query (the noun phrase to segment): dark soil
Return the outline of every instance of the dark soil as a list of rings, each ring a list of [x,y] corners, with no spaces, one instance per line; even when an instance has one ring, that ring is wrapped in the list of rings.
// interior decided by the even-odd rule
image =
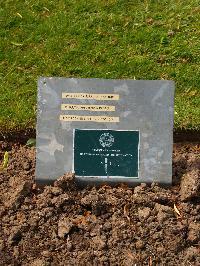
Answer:
[[[66,175],[57,180],[54,185],[40,188],[34,183],[35,159],[35,149],[15,144],[10,144],[4,141],[0,143],[0,160],[2,161],[5,150],[9,150],[9,164],[7,170],[1,170],[0,177],[0,265],[29,265],[34,266],[57,265],[142,265],[200,265],[200,146],[196,144],[178,144],[174,146],[173,173],[173,185],[169,188],[162,188],[155,184],[148,186],[144,183],[132,189],[122,185],[113,188],[106,186],[80,189],[76,186],[73,176]]]

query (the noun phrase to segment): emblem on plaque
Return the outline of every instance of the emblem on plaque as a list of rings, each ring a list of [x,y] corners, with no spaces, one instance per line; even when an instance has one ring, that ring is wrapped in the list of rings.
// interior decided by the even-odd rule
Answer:
[[[101,146],[105,148],[106,147],[111,147],[114,143],[114,138],[112,134],[108,133],[104,133],[100,136],[99,140],[99,144],[100,142]]]

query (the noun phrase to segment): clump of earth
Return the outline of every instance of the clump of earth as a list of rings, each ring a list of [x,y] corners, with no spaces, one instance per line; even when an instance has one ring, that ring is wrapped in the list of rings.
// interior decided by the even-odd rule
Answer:
[[[167,188],[162,187],[155,183],[150,185],[142,184],[136,187],[128,187],[122,184],[115,187],[105,185],[98,187],[91,187],[79,188],[71,174],[67,174],[61,177],[50,186],[40,187],[34,182],[35,164],[35,148],[29,148],[23,145],[1,141],[0,146],[0,158],[1,162],[6,149],[9,153],[9,163],[7,169],[1,170],[0,177],[0,265],[24,265],[35,266],[58,265],[147,265],[200,265],[200,146],[196,144],[180,144],[174,145],[173,167],[173,185]]]

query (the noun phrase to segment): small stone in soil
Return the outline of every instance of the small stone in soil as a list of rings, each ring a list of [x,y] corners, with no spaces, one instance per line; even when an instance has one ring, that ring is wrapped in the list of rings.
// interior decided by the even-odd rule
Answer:
[[[200,257],[199,248],[191,246],[191,247],[188,248],[185,253],[186,253],[185,256],[186,254],[186,259],[191,260],[196,259],[194,258]]]
[[[8,142],[0,141],[0,149],[3,151],[10,151],[12,148],[12,144],[11,146]]]
[[[182,202],[183,201],[187,201],[193,199],[191,198],[199,197],[200,195],[200,170],[198,169],[194,169],[183,176],[181,182],[180,194]]]
[[[145,220],[150,216],[151,210],[151,209],[147,207],[145,208],[139,209],[138,212],[138,216],[140,220]]]
[[[33,183],[32,181],[22,181],[22,183],[15,189],[14,187],[12,191],[11,191],[9,200],[5,202],[5,206],[10,208],[14,208],[14,209],[18,208],[24,197],[31,191]]]
[[[69,235],[69,233],[73,226],[73,224],[68,218],[64,218],[64,219],[59,220],[58,225],[58,235],[60,238],[64,238],[68,233]]]
[[[47,250],[43,251],[42,251],[41,255],[45,257],[50,257],[51,253]]]
[[[54,182],[54,186],[57,187],[59,187],[65,190],[65,189],[72,188],[73,188],[74,184],[75,186],[74,181],[74,175],[72,173],[68,173],[60,177]]]
[[[32,266],[47,266],[50,264],[45,261],[46,260],[41,259],[36,259],[29,265]]]
[[[135,244],[136,249],[140,249],[144,248],[144,242],[142,240],[138,240]]]
[[[93,244],[93,245],[95,248],[96,249],[101,250],[105,248],[106,246],[106,245],[105,241],[102,240],[100,236],[96,236],[92,238]]]
[[[21,228],[19,227],[15,227],[17,228],[14,228],[10,235],[9,239],[8,240],[9,244],[17,243],[21,240],[22,236]]]
[[[189,225],[188,241],[189,241],[193,243],[195,243],[199,241],[200,239],[200,223],[197,223],[191,222]]]
[[[23,162],[22,166],[24,170],[29,171],[31,168],[31,163],[27,161]]]

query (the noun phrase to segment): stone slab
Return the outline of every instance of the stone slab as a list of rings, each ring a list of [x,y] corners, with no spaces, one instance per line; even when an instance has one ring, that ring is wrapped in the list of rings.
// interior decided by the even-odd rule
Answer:
[[[132,184],[144,182],[148,183],[157,182],[164,184],[172,184],[172,156],[173,134],[174,92],[174,82],[163,80],[119,80],[97,79],[55,78],[42,77],[38,81],[38,98],[36,170],[36,181],[43,183],[49,183],[67,172],[71,172],[75,170],[78,174],[76,176],[77,181],[89,183],[109,182],[113,183],[120,182]],[[138,143],[134,136],[134,132],[138,132]],[[91,168],[85,167],[91,159]],[[81,135],[82,142],[77,141]]]

